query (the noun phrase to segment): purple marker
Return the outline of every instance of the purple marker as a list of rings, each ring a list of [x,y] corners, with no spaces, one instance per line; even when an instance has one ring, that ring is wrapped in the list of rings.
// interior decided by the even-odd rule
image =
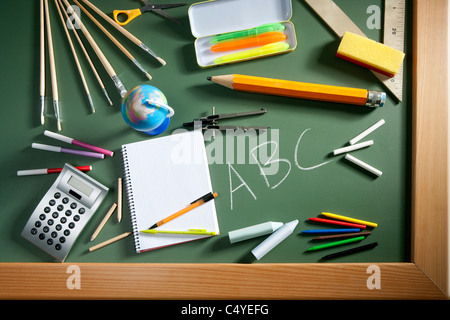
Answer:
[[[65,153],[84,156],[98,158],[102,159],[104,158],[104,154],[93,152],[84,151],[80,150],[70,149],[54,146],[36,143],[32,143],[32,148],[37,149],[54,152]]]
[[[96,152],[110,156],[113,156],[114,152],[98,147],[79,141],[69,137],[64,136],[60,134],[45,130],[44,135],[55,139],[61,141],[71,144],[79,146]]]

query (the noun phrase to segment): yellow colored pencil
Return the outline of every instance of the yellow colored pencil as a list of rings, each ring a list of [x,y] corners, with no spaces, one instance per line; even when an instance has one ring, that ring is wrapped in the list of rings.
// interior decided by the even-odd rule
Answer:
[[[323,215],[327,217],[345,221],[361,224],[366,225],[372,227],[376,227],[379,225],[376,223],[370,222],[352,218],[344,216],[326,212],[322,212],[322,216]]]

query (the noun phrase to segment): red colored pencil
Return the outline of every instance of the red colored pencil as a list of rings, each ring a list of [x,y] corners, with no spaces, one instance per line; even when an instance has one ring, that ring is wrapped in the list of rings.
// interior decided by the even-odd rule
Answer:
[[[364,225],[346,222],[334,220],[318,218],[309,218],[310,222],[311,221],[330,224],[342,226],[359,228],[362,229],[366,229],[366,226]]]

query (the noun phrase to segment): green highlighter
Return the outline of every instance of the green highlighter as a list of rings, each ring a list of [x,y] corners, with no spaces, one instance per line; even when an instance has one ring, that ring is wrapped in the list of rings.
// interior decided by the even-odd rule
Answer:
[[[226,33],[218,35],[210,39],[210,43],[217,44],[222,42],[227,41],[243,38],[252,37],[263,33],[275,31],[281,31],[285,30],[285,26],[281,23],[269,23],[250,29]]]

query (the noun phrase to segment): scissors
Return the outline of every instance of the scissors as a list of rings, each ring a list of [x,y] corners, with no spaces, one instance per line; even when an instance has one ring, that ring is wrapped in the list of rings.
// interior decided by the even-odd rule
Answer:
[[[178,7],[186,5],[186,3],[162,4],[153,4],[146,0],[141,0],[144,4],[144,6],[140,8],[136,9],[126,10],[114,10],[113,12],[114,20],[120,25],[125,25],[135,18],[139,16],[145,12],[152,11],[177,23],[182,24],[180,21],[170,16],[161,9],[164,9]],[[120,15],[126,15],[126,21],[119,21],[118,16]]]

